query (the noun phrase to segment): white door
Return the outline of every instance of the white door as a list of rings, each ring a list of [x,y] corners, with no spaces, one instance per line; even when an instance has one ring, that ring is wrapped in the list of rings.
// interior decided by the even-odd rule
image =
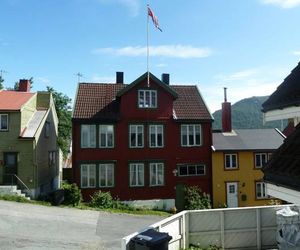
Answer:
[[[227,184],[226,182],[227,198],[227,207],[238,207],[238,187],[237,182],[228,182]]]

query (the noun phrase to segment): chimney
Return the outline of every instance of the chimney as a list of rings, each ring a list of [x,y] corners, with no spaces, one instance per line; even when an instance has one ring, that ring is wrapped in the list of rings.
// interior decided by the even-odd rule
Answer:
[[[161,77],[162,82],[168,85],[169,85],[169,82],[170,78],[169,74],[165,73],[163,73]]]
[[[30,81],[25,79],[20,79],[19,82],[19,91],[22,92],[30,92]]]
[[[225,86],[224,91],[224,102],[222,104],[222,131],[225,132],[231,132],[232,128],[231,119],[231,103],[229,102],[227,102],[227,89]]]
[[[116,83],[120,83],[123,84],[124,82],[124,73],[122,72],[116,72]]]

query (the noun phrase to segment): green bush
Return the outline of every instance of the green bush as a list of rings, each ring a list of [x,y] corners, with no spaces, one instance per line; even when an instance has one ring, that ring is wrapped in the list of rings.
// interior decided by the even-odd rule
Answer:
[[[91,196],[91,200],[90,204],[92,207],[103,208],[114,208],[114,200],[110,193],[111,192],[105,192],[97,191]]]
[[[82,199],[82,195],[80,190],[76,184],[75,183],[71,184],[65,183],[62,186],[62,187],[64,191],[64,199],[63,204],[68,205],[78,206],[81,203]]]
[[[92,207],[106,209],[120,209],[130,210],[133,209],[129,206],[119,201],[119,199],[115,198],[112,197],[110,192],[106,192],[98,191],[91,196],[91,200],[90,205]]]
[[[188,249],[183,249],[186,250],[220,250],[223,248],[213,245],[211,245],[207,248],[203,248],[196,246],[191,245]]]
[[[198,186],[192,186],[190,187],[185,187],[184,191],[185,195],[184,202],[184,209],[188,210],[201,209],[210,209],[211,207],[211,201],[209,195],[208,195],[201,190]]]
[[[0,200],[12,201],[24,203],[29,203],[32,202],[24,197],[15,195],[10,195],[4,194],[6,195],[0,195]]]

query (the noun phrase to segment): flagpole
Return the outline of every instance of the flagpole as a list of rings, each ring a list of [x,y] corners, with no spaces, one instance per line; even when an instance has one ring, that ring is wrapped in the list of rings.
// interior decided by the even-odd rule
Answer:
[[[148,89],[150,85],[149,72],[149,12],[148,14],[149,8],[149,4],[147,4],[147,85]]]

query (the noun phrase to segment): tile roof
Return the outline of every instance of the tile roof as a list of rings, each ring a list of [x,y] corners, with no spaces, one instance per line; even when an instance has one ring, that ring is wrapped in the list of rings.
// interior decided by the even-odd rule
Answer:
[[[14,91],[9,91],[4,90],[0,91],[0,111],[16,111],[21,109],[22,107],[35,93],[24,92]]]
[[[284,80],[278,87],[276,91],[262,104],[263,110],[263,112],[265,112],[276,109],[280,109],[292,106],[299,106],[300,104],[300,63],[298,63],[298,64],[292,71]]]
[[[263,169],[264,175],[264,180],[267,182],[286,187],[292,189],[300,191],[300,123],[291,135],[285,139],[285,141],[277,151],[273,154],[271,159]]]
[[[237,129],[230,133],[214,132],[213,135],[213,146],[215,151],[236,150],[275,150],[283,143],[284,139],[283,135],[276,129]]]
[[[127,84],[95,83],[80,83],[78,87],[77,96],[75,103],[73,115],[73,119],[119,119],[119,100],[116,96],[118,92],[127,86]],[[178,98],[174,102],[174,112],[176,119],[185,119],[208,120],[212,120],[212,117],[203,100],[196,86],[175,86],[169,85],[170,88],[178,94]]]

